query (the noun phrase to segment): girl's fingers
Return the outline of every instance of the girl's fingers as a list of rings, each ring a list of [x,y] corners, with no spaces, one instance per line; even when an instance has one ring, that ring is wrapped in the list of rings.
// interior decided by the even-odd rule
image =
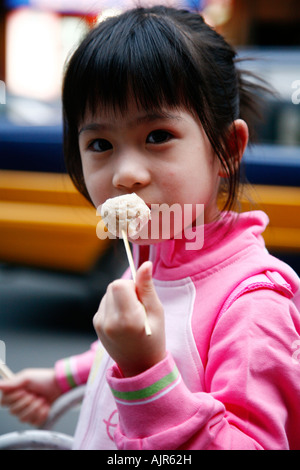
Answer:
[[[34,394],[23,392],[25,391],[17,391],[12,393],[5,397],[5,405],[9,407],[10,413],[18,417],[20,421],[29,423],[33,425],[38,425],[45,421],[47,417],[49,410],[50,406],[45,402],[44,398],[35,396]]]
[[[125,334],[141,334],[145,329],[145,309],[147,318],[152,323],[151,316],[163,324],[163,309],[156,293],[152,278],[152,262],[145,262],[137,271],[136,283],[128,280],[117,280],[113,282],[108,286],[107,291],[94,318],[94,326],[99,336],[103,334],[111,337]]]
[[[15,376],[11,379],[8,379],[0,380],[0,391],[7,392],[17,389],[23,388],[27,385],[27,381],[21,374]]]
[[[14,390],[16,391],[6,392],[7,393],[2,392],[1,405],[6,406],[10,406],[21,398],[26,394],[26,392],[22,390]]]
[[[23,422],[27,422],[33,425],[39,425],[43,423],[47,417],[50,408],[45,402],[42,398],[38,398],[34,397],[36,398],[32,400],[18,413],[19,420]]]
[[[119,321],[121,327],[124,326],[127,332],[130,334],[134,332],[144,332],[145,313],[144,308],[141,302],[137,297],[136,286],[133,282],[127,284],[121,283],[117,283],[113,286],[112,290],[112,294],[113,298],[112,302],[114,306],[114,311],[117,312],[116,317],[117,321]]]
[[[99,314],[104,326],[116,327],[117,329],[126,325],[130,325],[132,321],[137,322],[136,314],[140,307],[137,297],[135,285],[132,281],[116,280],[109,285],[106,292],[105,299],[101,305],[99,310]]]
[[[29,394],[24,394],[21,398],[10,405],[10,412],[15,415],[19,415],[23,410],[31,404],[35,397],[33,395]]]

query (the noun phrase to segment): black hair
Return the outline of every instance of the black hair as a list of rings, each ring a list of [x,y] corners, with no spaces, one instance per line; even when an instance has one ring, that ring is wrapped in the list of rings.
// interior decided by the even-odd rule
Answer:
[[[91,30],[71,57],[65,73],[63,88],[64,148],[67,169],[77,189],[89,199],[83,176],[78,141],[78,127],[87,112],[96,113],[98,109],[126,112],[129,96],[135,97],[137,106],[147,111],[154,111],[163,107],[174,108],[183,107],[198,117],[225,172],[226,198],[224,209],[230,209],[234,205],[240,180],[239,169],[232,163],[235,150],[231,143],[230,150],[227,144],[229,126],[238,118],[246,119],[252,138],[257,104],[253,82],[244,78],[243,74],[236,66],[236,52],[230,44],[212,28],[206,24],[200,14],[184,10],[161,6],[148,8],[138,8],[126,11],[118,16],[109,18]]]

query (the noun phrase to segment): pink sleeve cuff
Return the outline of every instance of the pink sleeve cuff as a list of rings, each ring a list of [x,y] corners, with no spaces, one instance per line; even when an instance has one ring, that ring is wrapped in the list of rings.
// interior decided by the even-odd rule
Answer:
[[[171,355],[168,353],[165,359],[151,368],[136,376],[132,377],[123,377],[117,364],[114,364],[107,372],[107,379],[110,387],[115,399],[118,403],[129,404],[145,403],[157,399],[162,393],[166,393],[169,389],[174,387],[181,379],[178,369]]]
[[[126,378],[121,377],[118,369],[115,365],[107,371],[107,379],[116,403],[119,413],[119,424],[115,437],[120,448],[127,448],[134,442],[135,447],[143,444],[137,444],[136,440],[148,440],[152,436],[162,436],[166,432],[175,432],[178,426],[184,425],[184,431],[179,438],[188,439],[195,431],[195,426],[201,427],[208,417],[215,414],[223,413],[223,405],[218,403],[207,394],[193,394],[186,386],[171,355],[169,353],[164,360],[142,373],[134,377]],[[177,438],[171,441],[174,446]],[[161,445],[156,442],[156,446]]]
[[[56,378],[59,386],[63,393],[64,393],[75,387],[86,383],[92,366],[98,345],[98,340],[91,345],[91,349],[82,354],[63,359],[57,361],[54,366]]]

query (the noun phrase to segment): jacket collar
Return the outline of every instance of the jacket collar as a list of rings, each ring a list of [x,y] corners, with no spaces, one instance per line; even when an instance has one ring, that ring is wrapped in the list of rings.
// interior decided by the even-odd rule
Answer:
[[[153,263],[153,275],[156,279],[167,280],[182,279],[182,278],[206,271],[225,262],[238,253],[254,244],[264,247],[264,241],[261,234],[265,229],[269,221],[267,215],[261,211],[252,211],[239,214],[231,212],[222,215],[219,220],[195,229],[191,229],[182,234],[182,237],[168,240],[148,246],[144,245],[140,246],[134,245],[134,253],[137,266],[146,259],[150,259]]]

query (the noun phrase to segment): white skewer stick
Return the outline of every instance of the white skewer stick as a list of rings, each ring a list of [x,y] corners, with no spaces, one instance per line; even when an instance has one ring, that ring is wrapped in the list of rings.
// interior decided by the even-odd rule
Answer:
[[[136,271],[132,255],[127,236],[126,232],[122,229],[122,236],[124,243],[128,260],[132,275],[133,280],[135,283],[136,279]],[[151,329],[149,324],[145,307],[144,306],[145,314],[145,331],[147,336],[149,336],[152,334]]]
[[[126,232],[123,229],[122,231],[122,236],[124,243],[128,260],[132,275],[133,280],[135,283],[136,279],[136,272],[132,255]]]
[[[10,379],[14,377],[14,375],[12,371],[4,364],[0,363],[0,376],[1,376],[5,379]]]

